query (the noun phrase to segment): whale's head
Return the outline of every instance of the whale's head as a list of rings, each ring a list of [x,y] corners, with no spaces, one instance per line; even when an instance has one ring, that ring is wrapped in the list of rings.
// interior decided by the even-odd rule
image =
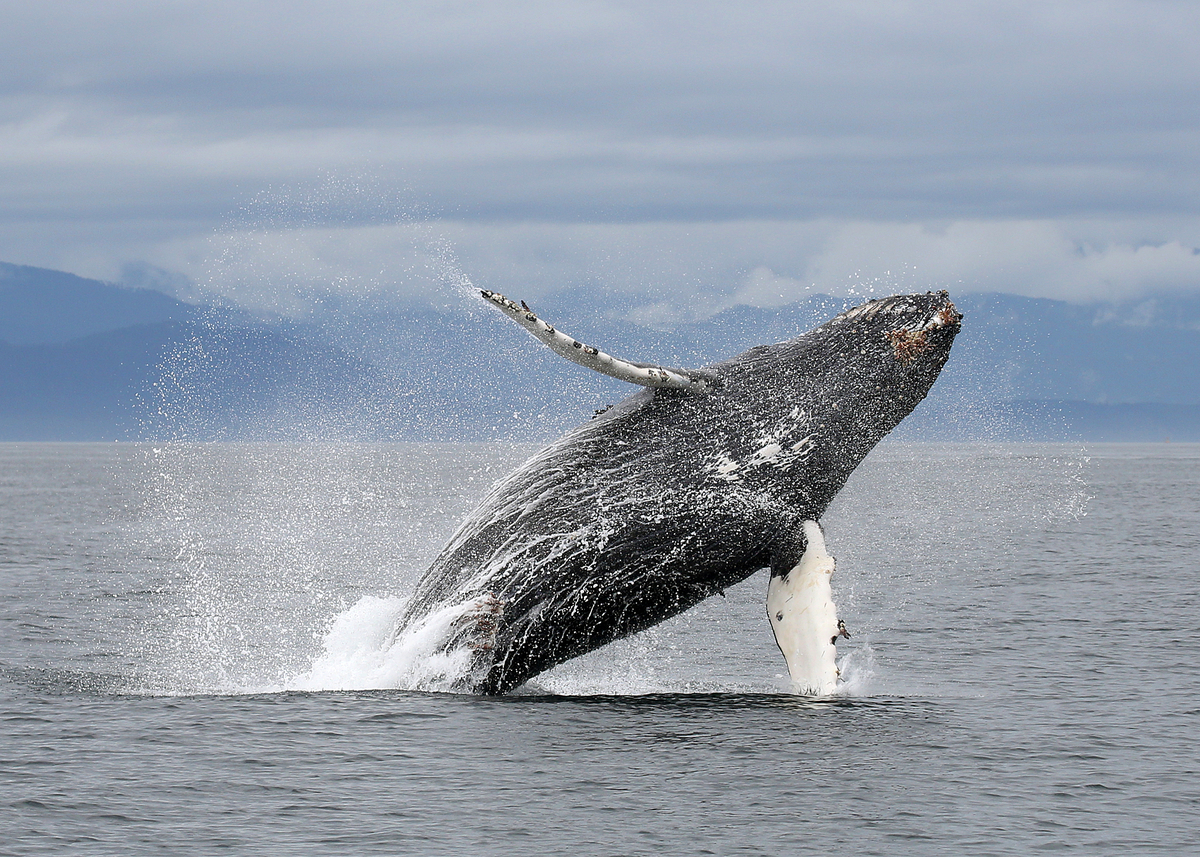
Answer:
[[[864,414],[893,427],[928,393],[949,356],[952,344],[963,319],[945,291],[877,299],[846,311],[805,336],[780,346],[781,359],[792,362],[793,376],[802,384],[825,385],[858,401]],[[808,359],[812,353],[824,353],[825,367]]]
[[[867,453],[926,397],[948,357],[962,318],[945,291],[877,299],[846,311],[817,328],[791,341],[756,348],[709,368],[721,381],[714,397],[726,400],[726,422],[738,435],[729,445],[724,470],[732,480],[755,469],[767,480],[787,483],[799,471],[804,471],[809,513],[815,517]],[[765,466],[747,467],[752,462]]]

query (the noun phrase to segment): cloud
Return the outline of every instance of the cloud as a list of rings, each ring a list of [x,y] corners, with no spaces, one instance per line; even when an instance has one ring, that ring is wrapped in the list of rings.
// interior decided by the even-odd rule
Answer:
[[[761,307],[772,307],[783,306],[796,301],[805,292],[811,291],[812,287],[793,277],[780,276],[768,267],[760,265],[751,270],[742,282],[741,286],[732,298],[732,303]]]
[[[1182,290],[1200,285],[1200,257],[1195,249],[1176,240],[1153,243],[1101,242],[1087,225],[1071,225],[1053,221],[961,221],[934,228],[918,224],[857,223],[838,229],[808,267],[808,276],[820,288],[843,282],[852,270],[864,283],[900,286],[921,284],[973,292],[993,291],[1070,300],[1134,296],[1156,290]]]
[[[114,277],[124,263],[169,264],[194,276],[212,236],[230,234],[229,214],[257,205],[264,190],[312,187],[326,174],[366,177],[367,192],[274,228],[358,230],[369,245],[411,213],[446,224],[482,276],[532,275],[537,245],[572,241],[547,263],[554,278],[674,283],[665,289],[771,300],[773,278],[842,289],[856,270],[873,279],[913,267],[945,280],[1050,283],[1063,294],[1186,279],[1200,179],[1200,129],[1195,111],[1200,69],[1191,34],[1200,30],[1200,6],[1166,2],[906,2],[879,0],[817,4],[560,0],[556,2],[225,2],[163,4],[147,0],[25,4],[7,14],[0,48],[0,258]],[[1082,223],[1135,225],[1114,239],[1092,238]],[[1067,249],[1085,241],[1081,263]]]
[[[269,216],[254,224],[240,221],[198,243],[180,242],[165,248],[152,262],[163,270],[186,270],[210,293],[265,311],[301,316],[318,308],[328,299],[426,303],[447,306],[463,300],[469,286],[498,290],[532,302],[552,301],[557,293],[588,291],[598,307],[649,325],[707,316],[735,303],[774,308],[816,293],[853,297],[946,288],[953,293],[1003,292],[1076,301],[1132,298],[1153,293],[1186,292],[1200,282],[1200,220],[1170,222],[1149,233],[1140,223],[978,220],[928,224],[885,221],[806,220],[620,224],[417,220],[347,226],[271,224]],[[300,209],[307,203],[272,202],[268,211]],[[1155,236],[1187,234],[1189,243]]]

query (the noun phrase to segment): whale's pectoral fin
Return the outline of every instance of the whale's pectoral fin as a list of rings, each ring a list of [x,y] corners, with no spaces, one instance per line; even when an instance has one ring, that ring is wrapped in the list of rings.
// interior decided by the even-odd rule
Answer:
[[[799,561],[790,568],[773,563],[767,596],[767,612],[776,641],[786,661],[791,679],[799,693],[828,696],[836,690],[838,675],[835,641],[838,635],[846,631],[837,618],[830,583],[835,563],[826,550],[823,534],[816,521],[803,521],[804,549]]]
[[[518,304],[501,294],[481,289],[481,295],[493,305],[562,357],[583,366],[616,378],[643,386],[703,392],[716,385],[717,379],[712,374],[691,370],[675,369],[623,360],[567,336],[536,316],[523,301]]]

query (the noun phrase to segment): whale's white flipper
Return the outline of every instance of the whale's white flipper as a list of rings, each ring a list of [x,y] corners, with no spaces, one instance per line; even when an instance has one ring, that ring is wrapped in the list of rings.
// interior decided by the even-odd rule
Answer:
[[[483,297],[562,357],[585,367],[618,379],[643,386],[686,390],[699,393],[705,392],[716,378],[693,370],[674,369],[645,363],[638,363],[621,359],[567,336],[534,314],[523,302],[519,305],[501,294],[484,289],[480,290]]]
[[[785,658],[792,681],[800,694],[828,695],[836,692],[838,673],[834,640],[841,631],[832,599],[831,580],[835,565],[834,558],[827,553],[822,532],[816,521],[808,520],[802,523],[808,546],[799,562],[786,575],[770,577],[767,598],[767,610],[776,641]]]

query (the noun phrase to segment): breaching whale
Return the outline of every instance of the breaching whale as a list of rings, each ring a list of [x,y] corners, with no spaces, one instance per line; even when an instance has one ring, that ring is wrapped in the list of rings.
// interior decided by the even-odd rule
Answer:
[[[858,463],[926,396],[945,362],[962,318],[944,292],[889,297],[865,303],[788,342],[760,346],[702,369],[676,369],[622,360],[562,334],[526,307],[485,289],[482,296],[562,356],[591,368],[644,387],[544,449],[496,485],[467,519],[424,574],[396,625],[393,637],[436,630],[438,650],[469,652],[469,669],[451,678],[455,690],[492,694],[509,692],[546,669],[663,621],[769,566],[768,617],[791,675],[801,693],[829,694],[837,682],[833,643],[841,628],[828,591],[833,564],[817,521]]]

